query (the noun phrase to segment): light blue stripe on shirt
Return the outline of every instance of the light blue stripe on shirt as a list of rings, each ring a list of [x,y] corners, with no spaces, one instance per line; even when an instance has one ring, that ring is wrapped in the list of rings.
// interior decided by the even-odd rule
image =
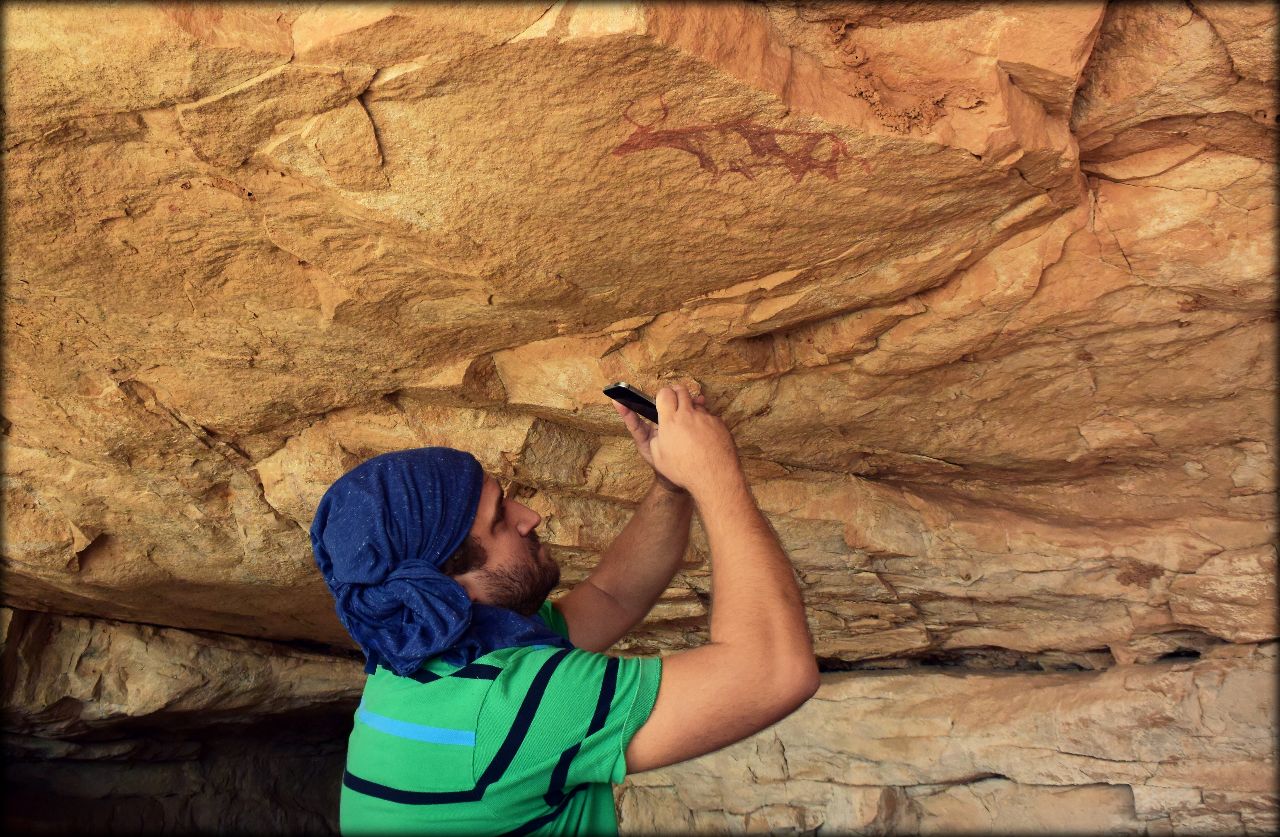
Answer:
[[[360,705],[355,716],[357,720],[376,730],[396,737],[432,743],[475,747],[475,731],[469,731],[427,726],[394,719],[371,712]]]

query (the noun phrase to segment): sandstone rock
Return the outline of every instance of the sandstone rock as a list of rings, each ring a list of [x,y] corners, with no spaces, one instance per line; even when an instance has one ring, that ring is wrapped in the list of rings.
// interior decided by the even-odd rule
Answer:
[[[272,70],[229,90],[188,105],[181,105],[176,109],[180,123],[198,155],[209,162],[235,168],[259,145],[273,135],[282,123],[324,111],[354,99],[367,85],[374,73],[374,69],[360,66],[345,68],[302,67],[290,64]]]
[[[200,631],[352,649],[313,562],[306,532],[322,491],[345,470],[382,451],[437,444],[466,448],[538,513],[566,589],[587,576],[652,479],[601,390],[608,383],[692,382],[733,429],[755,494],[794,562],[824,668],[892,671],[859,680],[892,689],[873,713],[816,700],[801,728],[858,756],[803,759],[832,769],[790,770],[780,742],[720,789],[732,802],[664,805],[678,789],[640,782],[619,801],[633,824],[681,830],[1051,830],[1058,806],[1081,810],[1080,828],[1151,833],[1268,831],[1275,803],[1256,789],[1266,718],[1236,695],[1259,669],[1252,646],[1275,638],[1275,12],[1268,5],[1213,1],[1083,3],[565,3],[322,5],[6,6],[3,472],[5,604],[79,617],[23,616],[57,635],[54,667],[70,665],[77,642],[171,669],[154,655],[206,647]],[[76,753],[40,735],[113,730],[149,717],[272,713],[333,696],[269,697],[287,655],[243,638],[206,652],[217,677],[249,659],[264,691],[193,696],[189,667],[170,692],[78,679],[29,692],[30,784],[84,785],[63,762],[142,758],[143,743]],[[682,567],[646,623],[615,650],[657,655],[704,642],[711,589],[706,534],[696,521]],[[147,771],[110,778],[115,800],[180,786]],[[841,740],[890,706],[911,738]],[[150,802],[118,806],[140,822],[195,822]],[[1193,719],[1188,706],[1221,698],[1238,717]],[[212,811],[216,782],[172,794]],[[934,663],[970,673],[960,679],[929,673]],[[709,773],[678,791],[703,793]]]
[[[1261,81],[1274,75],[1274,50],[1267,50],[1268,60],[1251,50],[1249,37],[1274,43],[1274,35],[1268,39],[1268,25],[1274,31],[1275,19],[1257,8],[1242,11],[1241,4],[1212,2],[1126,4],[1113,7],[1105,20],[1080,89],[1072,118],[1072,129],[1080,139],[1082,152],[1089,152],[1134,125],[1177,115],[1239,112],[1273,128],[1277,109],[1273,91]],[[1227,24],[1224,30],[1244,62],[1244,75],[1237,74],[1228,42],[1211,21],[1215,18]],[[1245,37],[1240,24],[1251,25]]]
[[[82,14],[41,3],[19,3],[6,7],[5,55],[6,145],[34,139],[65,120],[162,108],[208,96],[289,62],[293,51],[288,17],[273,9],[209,4],[141,5],[123,4]]]
[[[1154,536],[1145,528],[1116,524],[1090,535],[1067,521],[998,513],[926,490],[892,491],[873,482],[802,471],[756,481],[755,493],[795,563],[809,607],[817,654],[832,662],[877,659],[914,652],[959,650],[996,646],[1034,653],[1060,649],[1078,653],[1111,646],[1118,654],[1190,625],[1235,641],[1254,641],[1274,634],[1270,587],[1275,548],[1249,538],[1247,523],[1233,542],[1217,530],[1231,520],[1191,519]],[[633,457],[618,456],[629,477],[625,488],[596,487],[606,498],[581,493],[591,479],[583,464],[599,461],[591,435],[554,422],[472,409],[418,405],[404,397],[376,414],[359,411],[331,415],[258,466],[267,501],[305,530],[324,490],[341,473],[380,450],[449,442],[477,452],[486,468],[513,485],[518,495],[544,518],[544,538],[563,567],[564,588],[586,576],[597,557],[626,523],[628,509],[643,491],[647,469]],[[689,616],[707,612],[697,597],[710,594],[709,550],[700,526],[695,526],[685,564],[669,592],[668,607],[652,614],[650,623],[617,646],[636,654],[681,643]],[[1194,632],[1162,653],[1210,638]],[[832,508],[850,509],[842,523],[829,520]]]
[[[1268,696],[1277,671],[1275,644],[1264,648],[1172,664],[1122,666],[1100,673],[990,675],[913,672],[827,675],[816,697],[796,713],[754,737],[693,761],[631,776],[618,790],[621,832],[676,831],[694,826],[719,833],[763,829],[766,821],[795,830],[877,833],[1153,833],[1264,832],[1276,824],[1276,767],[1269,738],[1275,723]]]
[[[175,731],[231,722],[245,723],[304,709],[354,710],[365,677],[361,661],[226,635],[211,635],[143,625],[4,609],[4,727],[23,734],[52,738],[82,736],[90,732],[133,727]]]
[[[328,174],[338,185],[352,189],[386,187],[387,181],[380,171],[382,160],[373,127],[364,108],[354,100],[341,107],[314,118],[302,132],[302,137],[313,150]]]
[[[493,4],[484,15],[478,15],[472,4],[443,2],[430,4],[400,3],[379,5],[355,4],[309,7],[295,18],[291,29],[297,60],[309,64],[329,64],[349,62],[354,58],[379,68],[401,68],[398,74],[403,74],[405,65],[425,63],[447,68],[472,52],[497,46],[515,37],[540,18],[551,4],[528,2],[506,2]]]
[[[86,122],[42,145],[16,148],[9,176],[18,234],[31,240],[15,265],[34,276],[58,274],[63,300],[88,299],[79,331],[63,331],[53,290],[23,281],[10,290],[18,350],[9,358],[14,527],[8,540],[18,600],[229,631],[255,610],[255,590],[295,589],[300,609],[254,621],[262,635],[345,641],[312,570],[304,530],[322,488],[343,470],[380,451],[418,443],[478,448],[489,467],[530,487],[578,578],[625,514],[625,505],[573,512],[555,492],[565,488],[635,501],[647,479],[628,448],[598,388],[616,378],[640,380],[675,367],[692,373],[732,423],[753,467],[769,479],[798,465],[946,485],[963,506],[1015,473],[1042,472],[997,502],[1037,516],[1052,507],[1068,521],[1142,517],[1184,521],[1195,504],[1233,497],[1197,526],[1254,528],[1232,548],[1255,551],[1273,528],[1260,505],[1275,477],[1238,457],[1268,453],[1264,441],[1203,447],[1187,461],[1164,454],[1210,438],[1218,426],[1260,441],[1274,424],[1268,331],[1254,317],[1271,303],[1269,171],[1257,149],[1212,121],[1176,129],[1177,114],[1142,123],[1094,149],[1098,174],[1092,200],[1037,227],[1058,198],[1048,193],[1018,195],[989,226],[956,226],[950,239],[904,257],[890,253],[900,239],[872,235],[874,246],[731,282],[695,280],[669,308],[625,317],[627,303],[600,314],[583,300],[604,290],[546,270],[541,306],[586,314],[582,322],[551,315],[552,335],[515,320],[507,300],[532,299],[533,285],[463,226],[424,240],[418,223],[386,201],[334,204],[324,190],[385,181],[392,195],[419,181],[400,115],[446,103],[448,87],[424,99],[405,65],[372,86],[367,107],[352,99],[377,64],[412,59],[431,38],[458,37],[457,68],[503,72],[482,49],[590,55],[641,38],[674,68],[696,53],[742,83],[770,90],[776,43],[793,42],[798,78],[855,72],[844,58],[877,43],[889,51],[884,70],[926,78],[919,55],[976,73],[960,53],[922,48],[982,36],[983,62],[1033,93],[1050,123],[1063,108],[1062,86],[1079,76],[1100,19],[1088,4],[1040,17],[964,7],[907,17],[898,35],[878,6],[796,11],[722,7],[719,19],[699,10],[555,9],[538,19],[527,7],[487,29],[456,9],[295,13],[304,61],[234,81],[176,109],[182,116]],[[811,548],[806,520],[838,520],[845,541],[797,562],[814,580],[814,623],[826,657],[850,660],[999,643],[1031,653],[1116,648],[1191,626],[1225,637],[1260,638],[1269,628],[1265,591],[1197,593],[1188,578],[1173,587],[1175,617],[1164,614],[1168,574],[1196,572],[1210,546],[1179,552],[1177,534],[1138,540],[1084,573],[1064,558],[1035,557],[976,582],[933,568],[921,526],[879,504],[874,527],[855,523],[854,494],[800,517],[770,510],[792,551]],[[677,105],[666,97],[625,110],[618,165],[687,158],[716,184],[764,182],[754,169],[735,170],[731,147],[663,145],[678,129],[647,124]],[[1200,17],[1179,35],[1180,12],[1125,7],[1110,17],[1089,78],[1105,77],[1133,47],[1154,79],[1169,59],[1129,43],[1150,30],[1204,52]],[[313,174],[209,169],[179,148],[185,131],[206,154],[306,146]],[[178,16],[212,48],[285,48],[252,14],[219,18],[208,10]],[[459,326],[431,330],[421,350],[368,339],[388,315],[411,310],[413,322],[465,321],[476,313],[470,332],[486,338],[503,321],[502,340],[462,346]],[[326,413],[366,425],[379,415],[389,432],[327,448],[296,447],[299,431]],[[66,257],[81,227],[45,238],[87,212],[107,235],[102,267]],[[472,416],[477,405],[514,419],[510,441],[471,436],[437,411]],[[892,155],[918,141],[858,105],[853,123]],[[107,295],[75,293],[102,272],[134,278],[127,298],[154,306],[129,312]],[[671,603],[683,615],[708,588],[696,532],[687,574]],[[1011,389],[1007,382],[1058,370],[1065,352],[1041,343],[1047,329],[1084,342],[1059,380]],[[760,65],[710,49],[727,32],[755,33]],[[1142,466],[1162,498],[1121,512],[1145,476],[1110,474],[1121,462]],[[947,597],[921,602],[912,557],[927,577],[958,580]],[[1165,349],[1158,369],[1128,362],[1132,335]],[[1038,58],[1026,52],[1035,26],[1071,34]],[[170,337],[219,348],[165,360]],[[889,260],[849,284],[849,266],[873,252]],[[59,160],[74,176],[61,182],[22,161]],[[845,182],[788,170],[791,151],[772,158],[793,182]],[[1114,100],[1085,89],[1077,122]],[[382,407],[398,391],[408,413],[429,406],[422,418],[402,419]],[[182,264],[182,292],[147,269]],[[909,493],[907,503],[946,503],[946,493]],[[159,606],[149,591],[167,585],[178,607]],[[306,370],[344,368],[346,387]],[[45,453],[53,445],[76,456],[74,470]],[[686,136],[755,137],[730,127]],[[573,249],[551,248],[563,263],[584,265]],[[935,124],[979,124],[957,110]],[[454,147],[484,148],[462,127]],[[918,401],[933,405],[931,422],[911,414]],[[274,303],[254,277],[273,275]],[[1166,152],[1154,142],[1192,132]],[[482,72],[477,101],[496,88]],[[620,300],[644,282],[614,286]],[[424,263],[434,278],[411,280]],[[502,287],[476,276],[508,276]],[[110,169],[110,184],[87,176]]]
[[[365,677],[360,660],[221,634],[197,633],[143,625],[14,610],[0,607],[0,643],[2,647],[6,773],[6,825],[23,831],[74,830],[81,833],[202,832],[316,833],[337,830],[337,799],[351,719]]]
[[[1232,61],[1233,68],[1238,75],[1265,82],[1276,79],[1276,55],[1272,47],[1276,38],[1276,18],[1262,6],[1254,3],[1213,0],[1206,2],[1200,1],[1191,4],[1196,13],[1207,21],[1222,41]]]
[[[1144,834],[1153,833],[1152,825],[1135,816],[1132,790],[1122,785],[1097,784],[1066,788],[1040,785],[1029,785],[993,778],[955,785],[914,788],[907,792],[908,806],[918,819],[918,834],[945,834],[957,831],[988,834]],[[1155,820],[1160,813],[1152,810]]]

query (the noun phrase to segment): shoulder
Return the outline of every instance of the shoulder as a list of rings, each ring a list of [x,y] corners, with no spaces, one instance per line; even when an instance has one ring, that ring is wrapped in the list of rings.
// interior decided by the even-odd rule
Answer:
[[[568,625],[559,609],[551,600],[547,598],[536,612],[535,617],[561,636],[569,637]]]

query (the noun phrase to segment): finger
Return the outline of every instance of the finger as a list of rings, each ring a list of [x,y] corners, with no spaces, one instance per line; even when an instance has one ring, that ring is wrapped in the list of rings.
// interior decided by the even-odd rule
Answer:
[[[617,404],[618,411],[624,422],[624,424],[633,435],[639,430],[643,428],[644,424],[639,415],[625,405]]]
[[[683,410],[692,408],[692,400],[688,390],[683,384],[675,384],[674,387],[678,402],[678,409]]]
[[[632,413],[625,420],[627,428],[635,440],[639,442],[647,440],[648,436],[648,423],[641,418],[638,414]]]
[[[663,416],[673,415],[677,412],[678,406],[678,400],[675,392],[671,387],[664,386],[659,390],[655,396],[655,403],[659,415],[660,423]]]
[[[626,427],[634,433],[635,427],[635,423],[639,420],[634,417],[636,415],[630,409],[618,402],[613,402],[615,409],[623,420]]]

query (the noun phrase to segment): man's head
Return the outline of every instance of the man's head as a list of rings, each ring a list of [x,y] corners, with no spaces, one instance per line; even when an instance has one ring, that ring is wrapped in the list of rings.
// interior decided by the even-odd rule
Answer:
[[[454,578],[465,590],[473,602],[510,609],[524,616],[532,616],[560,581],[560,568],[541,543],[535,529],[542,519],[536,512],[506,495],[499,483],[492,475],[485,474],[478,508],[468,536],[441,568],[442,572]]]
[[[367,655],[366,674],[383,665],[402,677],[416,670],[424,660],[443,652],[465,662],[492,650],[530,642],[572,647],[564,637],[531,618],[559,580],[559,568],[541,547],[534,529],[541,518],[528,507],[503,497],[498,484],[469,452],[443,447],[426,447],[379,454],[350,470],[331,485],[319,502],[310,530],[316,564],[334,597],[338,618]],[[447,576],[445,566],[455,556],[456,577]]]

